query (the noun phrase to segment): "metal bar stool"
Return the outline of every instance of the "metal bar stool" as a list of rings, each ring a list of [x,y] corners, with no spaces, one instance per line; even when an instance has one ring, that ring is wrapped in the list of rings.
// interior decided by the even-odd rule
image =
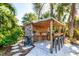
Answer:
[[[57,51],[58,47],[57,49],[58,43],[58,36],[57,35],[54,39],[53,44],[54,44],[53,47],[54,48],[56,53],[57,53]]]
[[[64,36],[62,35],[60,36],[58,36],[54,37],[53,44],[53,49],[55,49],[56,54],[58,49],[59,51],[61,48],[62,46],[63,48],[64,40]]]
[[[54,48],[56,53],[57,53],[57,37],[54,37],[52,43],[52,50],[51,48],[50,53],[53,53]]]
[[[62,43],[62,48],[64,44],[64,35],[61,35]]]
[[[61,49],[63,47],[64,41],[64,36],[62,35],[59,37]]]
[[[61,48],[61,41],[60,43],[61,39],[60,41],[60,36],[58,36],[58,50],[62,49]]]

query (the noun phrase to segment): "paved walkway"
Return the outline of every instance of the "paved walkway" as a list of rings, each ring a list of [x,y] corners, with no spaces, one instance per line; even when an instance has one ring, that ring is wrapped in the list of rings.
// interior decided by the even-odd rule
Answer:
[[[63,48],[59,51],[56,53],[54,51],[52,55],[49,50],[50,44],[49,46],[50,42],[42,42],[40,43],[35,43],[35,47],[25,56],[79,56],[79,46],[68,44],[64,44]]]

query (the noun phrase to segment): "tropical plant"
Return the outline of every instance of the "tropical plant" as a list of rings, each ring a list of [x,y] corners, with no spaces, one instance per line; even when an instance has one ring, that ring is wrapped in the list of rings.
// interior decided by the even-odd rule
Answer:
[[[43,14],[42,14],[41,18],[49,18],[50,16],[50,12],[48,12],[50,11],[46,12]]]
[[[52,3],[48,4],[50,5],[50,16],[53,17],[54,15],[53,14],[54,4]]]
[[[33,6],[33,8],[37,15],[38,15],[38,19],[40,19],[42,10],[44,5],[44,2],[43,4],[41,3],[33,3],[34,8]]]
[[[26,13],[23,17],[23,24],[27,24],[33,21],[33,20],[37,20],[37,16],[33,13]]]
[[[71,5],[68,3],[60,3],[56,5],[57,9],[56,7],[57,16],[58,20],[62,22],[66,20],[66,16],[70,13],[70,9]]]

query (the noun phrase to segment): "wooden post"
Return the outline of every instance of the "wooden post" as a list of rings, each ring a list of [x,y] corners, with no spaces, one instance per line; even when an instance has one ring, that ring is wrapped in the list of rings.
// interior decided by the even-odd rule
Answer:
[[[33,35],[33,26],[31,22],[31,30],[32,42],[34,42]]]
[[[59,30],[58,33],[61,33],[61,28],[62,30],[61,26],[59,26]]]
[[[53,23],[54,22],[50,21],[50,38],[51,42],[50,45],[50,53],[52,53],[54,51],[52,50],[53,46],[52,47],[53,44],[53,35],[52,37],[53,31],[52,33],[53,29]]]

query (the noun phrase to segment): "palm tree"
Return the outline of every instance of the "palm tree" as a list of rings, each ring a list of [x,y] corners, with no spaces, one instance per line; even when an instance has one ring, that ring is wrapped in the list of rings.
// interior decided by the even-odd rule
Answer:
[[[44,2],[43,4],[41,3],[35,3],[33,4],[34,8],[33,8],[37,15],[38,15],[38,19],[40,19],[43,6],[44,6]]]
[[[48,4],[50,5],[50,16],[53,17],[55,15],[53,14],[54,4],[52,3]]]
[[[41,18],[49,18],[50,16],[50,12],[48,11],[46,12],[43,14],[42,14]]]
[[[45,4],[43,3],[44,4],[40,3],[35,3],[33,4],[34,8],[34,9],[38,16],[38,20],[41,16],[41,13],[43,8]],[[54,10],[54,4],[52,3],[49,4],[50,8],[50,16],[53,17],[54,17],[53,8]]]
[[[56,8],[57,16],[58,20],[60,21],[64,21],[67,15],[69,14],[70,10],[70,4],[66,3],[60,3],[58,4],[57,5],[57,10]]]
[[[33,20],[37,20],[37,16],[33,13],[26,13],[23,17],[23,24],[27,24],[33,21]]]

